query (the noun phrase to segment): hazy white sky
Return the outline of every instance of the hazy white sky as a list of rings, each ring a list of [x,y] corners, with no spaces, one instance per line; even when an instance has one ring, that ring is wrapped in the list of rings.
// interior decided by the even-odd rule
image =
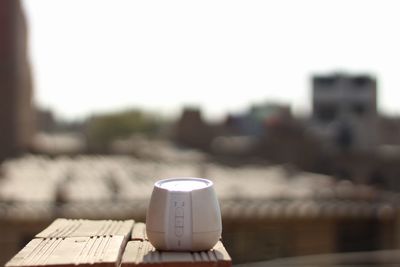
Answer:
[[[36,102],[45,107],[52,108],[60,115],[67,118],[82,117],[94,111],[102,111],[133,106],[160,111],[166,114],[177,114],[182,106],[188,104],[200,106],[208,117],[221,115],[229,111],[243,111],[251,102],[276,101],[290,104],[296,113],[309,111],[311,92],[309,80],[311,74],[338,71],[374,74],[379,80],[379,105],[382,112],[400,115],[400,21],[398,1],[368,1],[364,0],[324,1],[285,0],[267,1],[222,1],[210,0],[194,1],[68,0],[23,0],[30,28],[30,53],[35,80]]]

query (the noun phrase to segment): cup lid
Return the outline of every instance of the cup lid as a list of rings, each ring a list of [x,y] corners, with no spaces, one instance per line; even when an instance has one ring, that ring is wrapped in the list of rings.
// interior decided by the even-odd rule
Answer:
[[[205,188],[211,186],[212,186],[213,183],[209,180],[201,178],[187,177],[178,177],[176,178],[163,179],[155,183],[155,186],[169,191],[173,191],[188,192]]]

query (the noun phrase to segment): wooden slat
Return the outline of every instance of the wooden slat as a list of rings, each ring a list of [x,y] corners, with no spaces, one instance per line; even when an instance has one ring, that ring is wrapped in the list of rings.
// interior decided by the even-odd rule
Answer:
[[[172,252],[158,251],[147,241],[135,240],[127,243],[127,245],[121,261],[121,267],[129,267],[144,266],[148,267],[153,266],[160,266],[167,267],[172,266],[209,267],[213,266],[230,267],[231,265],[231,259],[229,255],[226,251],[221,242],[219,242],[211,251],[195,252]]]
[[[147,239],[145,224],[141,223],[135,224],[132,231],[133,220],[125,221],[98,221],[57,219],[47,228],[40,233],[30,242],[12,259],[7,263],[5,267],[29,267],[40,266],[63,267],[76,267],[76,265],[86,265],[106,267],[118,267],[121,262],[121,267],[133,267],[137,266],[156,267],[188,266],[193,267],[231,267],[231,258],[220,241],[214,248],[208,251],[196,252],[171,252],[157,251]],[[134,240],[126,243],[129,236]]]
[[[57,238],[36,238],[31,241],[11,260],[4,266],[9,267],[54,266],[73,267],[76,265],[85,265],[89,264],[93,267],[100,266],[118,266],[120,262],[121,256],[124,246],[124,236],[100,236],[96,237],[79,237]]]
[[[230,256],[223,245],[224,244],[220,241],[218,241],[218,242],[214,247],[212,250],[213,253],[217,259],[219,267],[230,267],[232,264],[232,260]]]
[[[130,236],[131,232],[134,222],[133,220],[119,221],[103,220],[83,220],[61,219],[57,219],[48,227],[40,233],[36,235],[36,238],[53,238],[76,237],[89,237],[98,236],[115,235]]]
[[[139,240],[141,241],[148,240],[146,232],[146,225],[143,223],[135,223],[133,227],[131,238],[131,240]]]
[[[154,250],[153,249],[149,242],[145,241],[131,241],[127,243],[122,259],[121,263],[125,265],[126,266],[137,266],[142,264],[144,263],[148,264],[145,266],[150,266],[153,261],[153,257],[148,253]]]

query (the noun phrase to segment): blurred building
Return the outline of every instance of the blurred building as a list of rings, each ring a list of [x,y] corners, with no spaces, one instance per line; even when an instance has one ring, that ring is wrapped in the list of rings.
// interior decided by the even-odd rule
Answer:
[[[379,125],[380,145],[388,146],[394,146],[399,147],[400,145],[400,117],[386,117],[380,116],[379,121]]]
[[[358,183],[369,184],[390,190],[400,191],[399,177],[400,171],[400,136],[400,124],[398,118],[385,117],[378,114],[377,103],[377,83],[374,77],[363,75],[332,74],[323,76],[319,75],[313,77],[312,84],[313,88],[313,112],[309,125],[310,132],[320,138],[323,149],[320,154],[321,162],[316,161],[321,168],[313,168],[312,171],[327,173],[343,179],[350,179]]]
[[[37,130],[41,132],[45,132],[47,133],[54,132],[57,126],[57,122],[53,112],[51,111],[53,110],[46,109],[42,109],[38,108],[36,111],[36,116]]]
[[[27,55],[27,27],[20,1],[16,0],[4,0],[0,2],[0,105],[0,161],[7,157],[14,156],[28,149],[34,132],[34,112],[32,104],[32,84],[30,67]]]
[[[348,75],[339,73],[337,74],[322,76],[323,75],[314,76],[312,80],[313,104],[313,121],[314,130],[323,138],[330,141],[333,148],[345,149],[368,150],[375,147],[378,142],[377,117],[377,84],[375,78],[365,75]]]
[[[212,139],[215,137],[215,129],[204,120],[200,110],[196,108],[185,108],[182,113],[181,117],[177,122],[175,128],[174,138],[177,143],[184,146],[195,148],[203,150],[209,150]]]
[[[241,125],[240,126],[241,134],[259,137],[264,135],[267,127],[276,125],[283,124],[293,119],[291,109],[289,105],[280,104],[269,102],[259,104],[253,104],[249,109],[242,117]]]

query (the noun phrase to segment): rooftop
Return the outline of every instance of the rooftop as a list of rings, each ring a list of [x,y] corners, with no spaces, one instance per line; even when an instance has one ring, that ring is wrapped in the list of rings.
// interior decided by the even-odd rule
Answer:
[[[200,159],[174,162],[142,160],[126,156],[87,156],[50,158],[39,156],[27,155],[21,158],[7,161],[2,166],[2,175],[0,179],[0,218],[34,220],[44,218],[64,217],[73,218],[124,218],[128,217],[144,218],[150,195],[155,181],[169,177],[189,176],[209,178],[214,182],[224,218],[285,218],[296,217],[331,216],[392,217],[398,210],[399,194],[383,191],[364,185],[358,185],[346,180],[338,180],[329,176],[296,171],[280,166],[266,166],[252,165],[236,168],[207,162]]]

